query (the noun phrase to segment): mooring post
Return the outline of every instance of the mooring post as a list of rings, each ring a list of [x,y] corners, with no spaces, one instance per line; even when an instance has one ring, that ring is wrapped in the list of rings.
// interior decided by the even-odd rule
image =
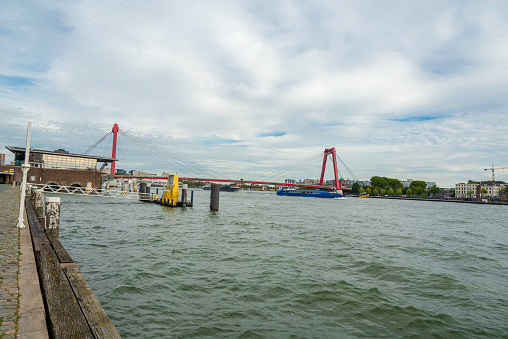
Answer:
[[[35,203],[35,199],[37,188],[37,187],[31,185],[29,186],[30,188],[30,200],[34,206]]]
[[[35,207],[34,209],[38,218],[42,218],[43,217],[44,205],[44,193],[42,189],[38,189],[35,191],[34,206]]]
[[[182,194],[181,201],[184,205],[185,207],[187,203],[187,192],[188,186],[187,184],[183,184],[182,187]]]
[[[46,201],[45,212],[45,230],[47,235],[58,238],[59,237],[60,217],[60,197],[47,197],[45,201]]]
[[[211,186],[210,205],[210,210],[218,211],[219,209],[219,199],[220,185],[218,184],[212,184]]]

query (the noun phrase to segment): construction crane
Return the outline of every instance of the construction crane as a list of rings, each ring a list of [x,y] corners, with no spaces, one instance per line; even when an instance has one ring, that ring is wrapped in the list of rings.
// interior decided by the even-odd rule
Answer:
[[[494,185],[495,181],[495,169],[508,169],[508,167],[499,167],[495,168],[493,164],[491,168],[487,168],[483,170],[488,171],[490,171],[488,170],[492,171],[492,182]]]

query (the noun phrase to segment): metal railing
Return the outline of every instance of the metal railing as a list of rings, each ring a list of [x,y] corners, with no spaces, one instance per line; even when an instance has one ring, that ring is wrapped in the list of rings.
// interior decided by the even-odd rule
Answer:
[[[89,196],[106,197],[120,198],[129,199],[139,199],[139,192],[134,192],[115,190],[88,188],[69,186],[46,185],[40,184],[32,184],[32,186],[42,189],[47,193],[68,194]]]

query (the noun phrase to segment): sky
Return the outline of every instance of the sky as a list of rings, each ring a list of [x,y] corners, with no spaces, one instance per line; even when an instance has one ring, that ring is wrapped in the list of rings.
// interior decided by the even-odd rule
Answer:
[[[441,187],[452,187],[459,182],[491,179],[490,166],[508,168],[508,1],[451,1],[360,1],[325,0],[307,1],[159,0],[141,1],[26,1],[0,0],[0,152],[12,156],[3,146],[24,146],[28,121],[32,123],[31,147],[50,150],[61,148],[80,154],[112,129],[114,122],[130,134],[229,177],[257,178],[258,174],[296,163],[333,147],[358,179],[364,180],[376,175],[394,178],[434,181]],[[508,169],[497,169],[495,179],[508,181]],[[318,178],[321,169],[318,163],[313,171]]]

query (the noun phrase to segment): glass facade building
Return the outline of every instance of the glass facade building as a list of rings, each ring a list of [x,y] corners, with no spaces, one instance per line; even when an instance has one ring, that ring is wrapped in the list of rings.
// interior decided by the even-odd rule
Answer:
[[[85,170],[92,170],[96,169],[97,163],[97,159],[84,158],[76,157],[72,157],[63,155],[43,154],[42,157],[42,167],[48,169],[50,168],[55,169],[62,169]]]
[[[54,151],[48,151],[35,149],[31,149],[29,156],[29,162],[31,167],[47,169],[78,170],[97,170],[98,163],[110,163],[117,159],[70,153],[61,149]],[[7,146],[5,147],[15,154],[15,163],[18,167],[24,162],[25,152],[25,148]]]

